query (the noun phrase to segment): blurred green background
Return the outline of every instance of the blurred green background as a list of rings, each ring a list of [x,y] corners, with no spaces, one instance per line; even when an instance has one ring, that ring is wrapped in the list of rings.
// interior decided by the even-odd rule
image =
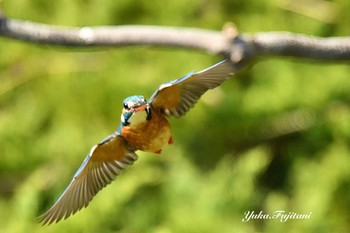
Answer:
[[[183,232],[350,232],[350,63],[333,63],[281,58],[264,59],[228,81],[221,87],[207,93],[183,119],[171,119],[175,143],[165,148],[161,155],[139,152],[139,161],[99,194],[87,208],[59,224],[41,227],[34,219],[51,206],[67,185],[92,146],[116,129],[119,123],[122,99],[130,95],[139,94],[150,96],[161,83],[178,78],[192,70],[200,70],[223,59],[196,51],[152,47],[108,48],[66,48],[35,45],[0,37],[0,232],[153,232],[160,233]],[[350,2],[346,0],[325,1],[319,0],[296,1],[290,0],[269,1],[237,0],[201,1],[191,0],[166,1],[116,0],[73,0],[2,0],[0,8],[9,17],[57,25],[74,26],[135,24],[181,26],[220,30],[225,22],[233,21],[242,32],[251,33],[263,31],[287,31],[326,37],[333,36],[350,36]],[[241,222],[247,210],[272,214],[276,210],[312,214],[309,220],[255,220]]]

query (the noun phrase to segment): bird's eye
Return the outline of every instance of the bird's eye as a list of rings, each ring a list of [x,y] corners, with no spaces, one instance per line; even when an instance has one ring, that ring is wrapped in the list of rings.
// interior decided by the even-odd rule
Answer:
[[[129,105],[127,103],[123,103],[123,107],[128,110],[129,109],[130,109]]]

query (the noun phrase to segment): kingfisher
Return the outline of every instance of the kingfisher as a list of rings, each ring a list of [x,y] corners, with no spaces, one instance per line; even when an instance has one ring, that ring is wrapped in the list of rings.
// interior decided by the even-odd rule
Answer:
[[[38,218],[42,225],[56,223],[67,218],[88,205],[95,195],[102,189],[109,184],[127,167],[133,164],[138,158],[136,150],[160,154],[164,145],[173,143],[173,139],[170,125],[167,118],[173,116],[177,118],[183,116],[194,106],[197,101],[207,90],[212,89],[220,85],[234,74],[234,69],[229,60],[224,60],[214,65],[199,72],[191,72],[181,78],[162,84],[147,101],[142,95],[130,96],[123,101],[121,120],[120,124],[116,131],[104,139],[99,143],[93,146],[68,186],[52,207]]]

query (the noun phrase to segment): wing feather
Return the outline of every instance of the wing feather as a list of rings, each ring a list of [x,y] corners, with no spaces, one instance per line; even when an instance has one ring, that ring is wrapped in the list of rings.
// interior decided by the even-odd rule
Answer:
[[[217,87],[234,74],[234,69],[228,60],[224,60],[204,70],[195,73],[191,72],[181,78],[161,85],[157,91],[152,95],[149,101],[154,109],[158,110],[168,116],[173,115],[171,116],[179,117],[185,115],[195,104],[202,95],[208,90]]]
[[[88,206],[89,203],[98,192],[113,181],[121,172],[123,170],[137,160],[137,156],[134,151],[129,149],[124,140],[124,138],[117,133],[111,135],[98,144],[93,147],[74,176],[70,184],[56,202],[49,210],[39,217],[39,222],[46,224],[50,224],[69,217],[84,207]]]

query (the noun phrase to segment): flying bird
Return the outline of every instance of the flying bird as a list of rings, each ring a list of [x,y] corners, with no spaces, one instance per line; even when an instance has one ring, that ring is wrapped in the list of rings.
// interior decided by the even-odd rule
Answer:
[[[135,162],[138,157],[135,152],[138,150],[160,154],[164,145],[173,143],[171,128],[167,118],[171,116],[180,117],[186,114],[195,104],[200,97],[208,90],[217,87],[234,74],[234,69],[228,60],[224,60],[208,68],[198,72],[191,72],[183,77],[163,84],[155,91],[151,97],[147,100],[142,96],[138,95],[128,97],[123,102],[123,106],[120,125],[116,131],[97,144],[93,146],[80,167],[75,174],[71,182],[53,206],[46,212],[40,216],[38,220],[44,225],[58,222],[69,217],[84,207],[87,207],[89,203],[98,192],[113,181],[124,169]]]

